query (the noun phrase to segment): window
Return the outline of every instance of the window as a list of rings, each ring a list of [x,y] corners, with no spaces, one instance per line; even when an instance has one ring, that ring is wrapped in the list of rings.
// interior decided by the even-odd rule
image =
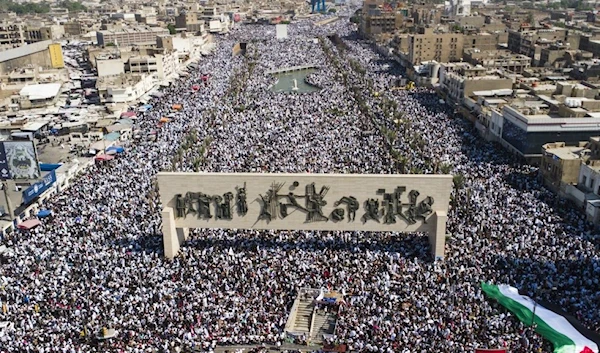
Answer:
[[[585,185],[586,185],[587,181],[587,177],[585,176],[583,176],[582,180],[582,184]]]
[[[593,190],[594,188],[595,181],[592,177],[590,180],[590,189]]]
[[[473,45],[477,44],[476,43],[476,39],[473,39],[472,42]]]

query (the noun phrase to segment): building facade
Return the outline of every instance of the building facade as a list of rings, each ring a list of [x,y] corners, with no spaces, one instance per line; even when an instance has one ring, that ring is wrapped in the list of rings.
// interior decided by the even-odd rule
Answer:
[[[110,30],[97,31],[97,37],[98,45],[102,46],[111,45],[125,46],[140,45],[152,45],[156,43],[157,36],[160,35],[169,34],[168,29],[156,27],[133,27],[131,28],[126,28]]]
[[[35,66],[47,69],[64,67],[64,63],[62,59],[62,50],[59,44],[49,40],[22,46],[17,48],[7,50],[0,52],[0,74],[5,74],[27,66]]]
[[[199,20],[196,12],[187,12],[179,14],[176,18],[176,28],[178,31],[197,32],[201,32],[204,27],[204,21]]]
[[[438,62],[452,62],[462,60],[463,44],[464,37],[462,33],[436,33],[430,28],[420,28],[418,34],[410,35],[408,46],[408,59],[412,65],[418,65],[423,62],[434,60]]]
[[[531,58],[520,54],[515,54],[507,50],[491,50],[469,49],[465,49],[463,53],[463,60],[474,65],[480,65],[489,69],[499,69],[508,70],[515,73],[522,73],[531,66]]]
[[[543,145],[539,171],[544,181],[544,184],[556,192],[560,192],[565,193],[567,185],[576,185],[579,177],[580,167],[583,161],[588,159],[590,155],[590,151],[586,148],[587,142],[583,141],[574,146],[567,146],[565,142],[556,142],[548,143]]]
[[[169,53],[161,54],[134,56],[130,57],[125,64],[125,73],[137,74],[146,73],[155,76],[159,81],[173,76],[176,72],[179,60],[175,52],[167,52]]]

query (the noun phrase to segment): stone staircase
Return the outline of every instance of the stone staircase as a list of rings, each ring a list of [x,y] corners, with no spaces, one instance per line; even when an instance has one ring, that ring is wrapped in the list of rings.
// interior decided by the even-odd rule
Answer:
[[[300,299],[296,312],[296,316],[295,320],[293,324],[293,331],[298,333],[303,332],[308,334],[310,331],[310,329],[314,307],[312,299]]]
[[[336,322],[336,313],[332,312],[327,313],[323,311],[319,311],[315,310],[314,314],[314,318],[312,324],[310,332],[310,339],[311,343],[315,344],[319,344],[323,342],[323,335],[326,334],[330,335],[334,334]]]

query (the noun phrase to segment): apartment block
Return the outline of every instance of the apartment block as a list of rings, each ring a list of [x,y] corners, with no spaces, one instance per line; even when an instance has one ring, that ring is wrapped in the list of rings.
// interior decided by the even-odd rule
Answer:
[[[151,45],[155,44],[158,36],[164,34],[169,34],[168,29],[156,27],[128,27],[119,29],[97,31],[97,37],[98,45],[105,46],[109,44],[122,46],[143,45]]]
[[[512,89],[513,84],[511,79],[501,77],[488,69],[480,66],[474,66],[468,63],[442,63],[439,72],[441,90],[446,93],[447,97],[462,105],[464,97],[469,97],[476,91],[504,89]]]
[[[493,33],[481,32],[479,33],[464,35],[463,46],[464,49],[475,48],[482,50],[496,50],[501,42],[502,35],[498,33]]]
[[[402,12],[396,11],[387,4],[380,0],[369,0],[364,2],[360,26],[360,32],[364,35],[368,37],[385,33],[393,33],[402,27],[406,16]]]
[[[540,164],[540,171],[544,184],[556,192],[564,192],[566,189],[566,185],[570,185],[577,184],[579,178],[581,162],[589,159],[591,152],[587,147],[587,141],[582,141],[572,145],[568,145],[564,142],[553,142],[542,145],[542,154]]]
[[[26,44],[25,39],[25,35],[23,27],[21,24],[0,23],[0,48],[15,48],[20,46]]]
[[[508,49],[515,53],[525,55],[533,59],[533,64],[537,65],[541,57],[541,53],[542,49],[558,44],[563,45],[574,50],[580,48],[580,34],[576,32],[561,28],[552,28],[548,29],[542,29],[508,30]]]
[[[510,71],[516,73],[522,73],[531,66],[531,58],[520,54],[515,54],[507,50],[491,50],[469,49],[465,49],[463,53],[463,60],[474,65],[479,65],[491,69],[501,69]]]
[[[131,56],[125,64],[125,73],[138,74],[147,73],[155,76],[157,79],[162,80],[169,78],[175,74],[178,66],[178,57],[175,52],[171,52],[162,54]]]
[[[179,31],[197,32],[201,32],[204,28],[204,21],[198,19],[198,16],[196,12],[186,12],[182,13],[176,17],[176,29]]]
[[[461,33],[436,33],[430,28],[421,27],[418,34],[411,35],[409,38],[408,49],[408,59],[412,65],[417,65],[426,61],[434,60],[438,62],[449,62],[458,61],[462,58],[464,35]]]

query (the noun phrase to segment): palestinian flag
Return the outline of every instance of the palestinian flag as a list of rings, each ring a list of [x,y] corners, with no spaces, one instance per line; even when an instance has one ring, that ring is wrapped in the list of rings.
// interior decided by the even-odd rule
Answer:
[[[537,303],[535,309],[535,316],[534,321],[537,326],[536,332],[552,343],[554,347],[554,353],[599,353],[598,348],[600,344],[600,335],[585,329],[572,317],[561,311],[556,308],[550,309],[548,305],[541,305],[541,303]],[[506,285],[495,285],[482,283],[482,289],[489,297],[494,299],[510,311],[522,322],[528,326],[531,324],[533,315],[534,303],[529,297],[520,295],[516,288]]]

